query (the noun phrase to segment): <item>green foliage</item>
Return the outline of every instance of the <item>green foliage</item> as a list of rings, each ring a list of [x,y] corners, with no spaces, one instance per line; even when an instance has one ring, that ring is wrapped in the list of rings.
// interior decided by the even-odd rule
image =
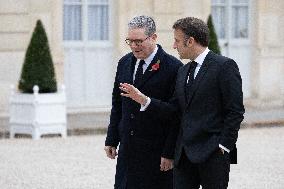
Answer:
[[[218,43],[218,39],[216,33],[212,19],[212,17],[210,14],[207,21],[207,26],[208,24],[210,34],[209,35],[209,44],[208,48],[217,54],[221,54],[220,47]]]
[[[38,84],[39,88],[39,93],[51,93],[57,91],[57,85],[53,63],[49,47],[46,33],[41,21],[38,20],[34,29],[30,43],[26,52],[24,63],[22,69],[21,75],[19,83],[19,90],[25,93],[33,93],[33,86]]]

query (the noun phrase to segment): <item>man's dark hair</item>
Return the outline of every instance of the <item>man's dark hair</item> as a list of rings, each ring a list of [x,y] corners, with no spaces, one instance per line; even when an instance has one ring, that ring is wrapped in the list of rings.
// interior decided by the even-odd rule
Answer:
[[[192,37],[201,45],[205,47],[207,47],[209,42],[209,30],[207,24],[201,20],[197,18],[191,17],[185,17],[187,18],[183,18],[176,21],[173,26],[173,29],[179,29],[184,33],[186,38],[188,39],[188,38]]]

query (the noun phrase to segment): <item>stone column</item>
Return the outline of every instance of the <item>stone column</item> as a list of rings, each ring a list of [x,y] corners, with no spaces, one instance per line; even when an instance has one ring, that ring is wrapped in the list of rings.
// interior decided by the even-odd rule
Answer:
[[[252,73],[252,98],[257,100],[253,100],[253,105],[258,107],[279,106],[284,106],[284,35],[283,37],[284,29],[284,20],[282,19],[284,15],[283,8],[284,10],[284,1],[278,0],[263,0],[261,1],[253,1],[255,10],[254,15],[254,25],[255,30],[252,32],[253,36],[253,42],[254,50],[253,48]]]

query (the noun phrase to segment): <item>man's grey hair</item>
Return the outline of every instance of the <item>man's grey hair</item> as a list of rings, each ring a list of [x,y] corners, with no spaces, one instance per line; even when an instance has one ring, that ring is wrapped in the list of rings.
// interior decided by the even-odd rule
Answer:
[[[153,18],[149,17],[150,16],[140,15],[142,16],[137,16],[130,20],[130,22],[128,24],[128,29],[134,29],[141,28],[145,29],[145,35],[149,36],[153,35],[156,31],[156,26],[154,21]]]

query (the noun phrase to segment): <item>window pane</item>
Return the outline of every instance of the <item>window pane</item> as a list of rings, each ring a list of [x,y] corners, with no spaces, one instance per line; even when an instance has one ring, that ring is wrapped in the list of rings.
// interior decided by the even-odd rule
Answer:
[[[82,40],[82,9],[81,5],[64,5],[64,24],[63,28],[64,32],[63,39],[66,40]]]
[[[248,8],[246,7],[233,7],[233,13],[232,17],[233,23],[232,22],[233,28],[233,38],[248,38]]]
[[[212,4],[224,4],[225,2],[225,0],[212,0],[212,2],[211,0]]]
[[[89,5],[88,8],[88,39],[91,40],[108,40],[109,38],[109,19],[108,21],[109,15],[109,9],[108,5]]]
[[[81,3],[82,0],[64,0],[65,5],[67,3]]]
[[[88,0],[88,3],[91,4],[106,4],[104,5],[108,4],[108,0]]]
[[[225,21],[226,16],[225,7],[217,6],[216,7],[212,7],[212,17],[214,25],[218,38],[223,39],[226,37],[226,32],[225,28],[226,20]]]
[[[245,4],[243,3],[247,4],[248,2],[248,0],[234,0],[233,3],[240,4]]]

